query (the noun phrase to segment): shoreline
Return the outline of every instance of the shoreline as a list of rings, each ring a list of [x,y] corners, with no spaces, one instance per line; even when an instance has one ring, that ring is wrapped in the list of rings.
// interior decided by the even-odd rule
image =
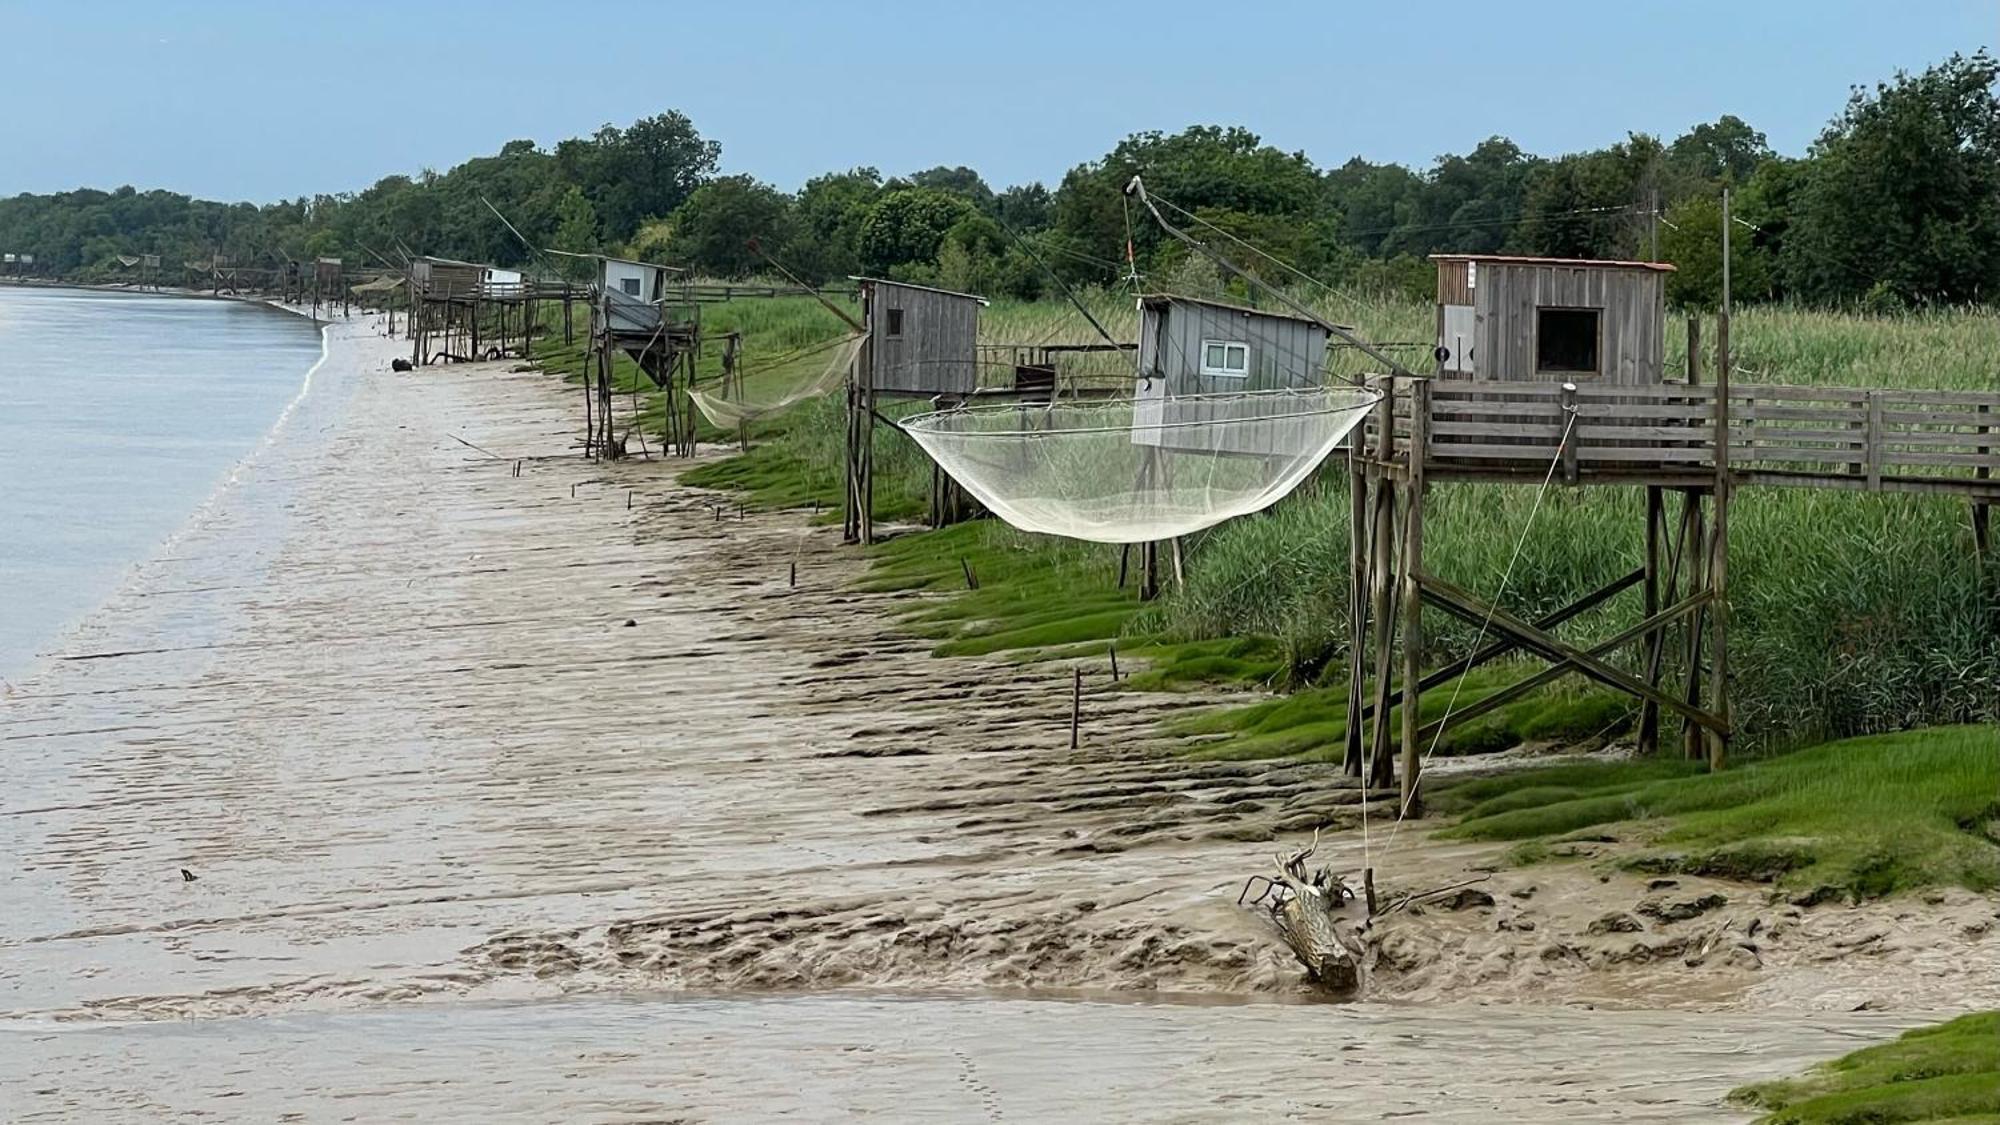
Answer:
[[[1065,990],[1083,1002],[1175,996],[1299,998],[1296,970],[1259,915],[1234,906],[1235,891],[1306,818],[1343,819],[1336,767],[1284,762],[1194,763],[1167,754],[1155,722],[1197,697],[1093,693],[1083,752],[1067,752],[1067,668],[933,657],[889,617],[910,595],[856,593],[864,560],[792,511],[716,519],[710,494],[678,485],[673,462],[589,463],[569,452],[573,400],[558,380],[505,361],[386,372],[399,346],[357,322],[326,327],[326,382],[173,549],[93,615],[82,644],[0,709],[0,740],[22,777],[0,809],[0,836],[24,862],[0,881],[15,910],[0,923],[0,1027],[162,1025],[282,1016],[417,1016],[497,1003],[577,1004],[671,993],[717,1000],[959,996],[975,1010],[1014,989]],[[1602,882],[1582,864],[1496,871],[1487,903],[1429,912],[1393,946],[1368,1018],[1393,1038],[1398,1011],[1439,1033],[1441,1002],[1492,1001],[1497,1021],[1556,1011],[1606,1035],[1762,1019],[1791,1029],[1790,1047],[1704,1078],[1703,1091],[1784,1073],[1862,1026],[1885,1036],[1996,977],[1892,915],[1910,906],[1805,909],[1760,968],[1716,962],[1690,976],[1686,939],[1724,916],[1586,941],[1589,922],[1643,881]],[[1429,885],[1496,859],[1498,848],[1413,841],[1397,883]],[[1308,1037],[1344,1008],[1250,1004]],[[1868,953],[1812,959],[1876,924],[1896,927]],[[1397,1080],[1450,1088],[1449,1049]],[[1345,832],[1327,841],[1339,867],[1359,867],[1360,841]],[[1726,917],[1779,916],[1736,886]],[[1838,1009],[1896,992],[1893,1014],[1851,1017]],[[455,434],[502,454],[497,461],[454,443]]]
[[[35,641],[33,650],[11,678],[0,681],[10,694],[38,676],[67,639],[77,634],[135,579],[136,575],[149,563],[170,552],[178,539],[189,533],[258,457],[280,440],[282,429],[311,391],[313,377],[330,355],[328,331],[335,322],[315,319],[308,309],[269,299],[237,296],[216,296],[190,291],[144,291],[67,283],[22,285],[27,288],[92,292],[127,292],[137,296],[231,301],[308,321],[319,337],[319,357],[303,371],[299,388],[275,413],[247,450],[222,468],[204,494],[186,510],[179,522],[126,561],[103,596]]]

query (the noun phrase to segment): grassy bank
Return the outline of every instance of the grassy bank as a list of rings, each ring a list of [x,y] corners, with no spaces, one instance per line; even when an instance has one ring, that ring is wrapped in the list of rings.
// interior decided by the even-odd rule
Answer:
[[[1943,1024],[1911,1031],[1891,1042],[1851,1053],[1802,1077],[1741,1088],[1731,1098],[1740,1104],[1767,1111],[1761,1125],[1888,1125],[1892,1123],[1946,1121],[1967,1125],[2000,1123],[2000,1012],[1963,1016]]]
[[[1560,856],[1567,838],[1613,839],[1639,846],[1618,862],[1631,869],[1660,874],[1688,873],[1766,882],[1814,897],[1869,898],[1931,885],[1955,885],[1982,891],[2000,886],[2000,727],[1963,726],[1848,739],[1710,774],[1674,761],[1575,764],[1514,772],[1442,789],[1437,804],[1461,818],[1443,833],[1449,837],[1517,842],[1514,858],[1530,862]]]

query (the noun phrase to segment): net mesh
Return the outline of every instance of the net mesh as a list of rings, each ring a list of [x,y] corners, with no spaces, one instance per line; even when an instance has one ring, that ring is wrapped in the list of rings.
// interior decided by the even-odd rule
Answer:
[[[691,388],[688,393],[695,405],[712,424],[728,430],[779,412],[802,401],[822,395],[840,386],[847,376],[864,336],[855,335],[840,338],[753,366],[746,364],[742,371],[722,377],[707,388]]]
[[[919,415],[902,421],[902,428],[952,477],[998,517],[1023,530],[1104,543],[1139,543],[1185,535],[1267,507],[1291,492],[1365,416],[1379,396],[1356,388],[1314,388],[1174,397],[1144,388],[1134,397],[977,407]]]

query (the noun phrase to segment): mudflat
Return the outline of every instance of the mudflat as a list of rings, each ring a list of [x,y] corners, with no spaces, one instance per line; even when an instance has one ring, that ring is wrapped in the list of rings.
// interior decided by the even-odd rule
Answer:
[[[2000,990],[1990,902],[1951,893],[1924,905],[1790,908],[1743,887],[1688,880],[1661,889],[1575,864],[1513,870],[1492,846],[1434,843],[1406,827],[1387,858],[1357,830],[1361,795],[1321,764],[1189,762],[1157,733],[1160,717],[1200,697],[1091,690],[1080,751],[1068,749],[1068,667],[937,658],[893,623],[898,595],[856,592],[862,559],[800,513],[744,513],[727,497],[679,485],[667,460],[593,464],[577,454],[582,392],[508,363],[388,371],[405,346],[362,317],[334,326],[313,387],[268,443],[182,532],[0,704],[9,786],[0,801],[0,1050],[0,1103],[9,1118],[353,1113],[475,1119],[841,1116],[1111,1119],[1420,1112],[1469,1120],[1716,1120],[1729,1087],[1785,1072]],[[1238,888],[1318,823],[1334,826],[1324,850],[1343,871],[1376,861],[1391,891],[1489,874],[1477,893],[1385,926],[1363,1004],[1321,1004]]]

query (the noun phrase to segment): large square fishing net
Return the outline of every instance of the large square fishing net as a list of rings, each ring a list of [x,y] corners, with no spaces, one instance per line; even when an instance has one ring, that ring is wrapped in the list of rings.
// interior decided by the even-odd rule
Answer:
[[[1137,543],[1179,537],[1267,507],[1295,489],[1362,419],[1380,396],[1359,388],[1311,388],[1170,397],[1157,379],[1131,397],[975,406],[920,415],[902,420],[901,427],[953,478],[999,518],[1023,530],[1104,543]]]

